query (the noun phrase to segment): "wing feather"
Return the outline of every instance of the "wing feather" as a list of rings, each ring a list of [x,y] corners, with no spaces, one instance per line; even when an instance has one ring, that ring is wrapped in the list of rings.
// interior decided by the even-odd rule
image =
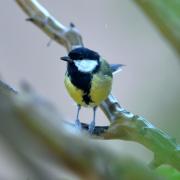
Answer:
[[[110,67],[113,74],[117,73],[121,71],[123,66],[126,66],[122,64],[110,64]]]

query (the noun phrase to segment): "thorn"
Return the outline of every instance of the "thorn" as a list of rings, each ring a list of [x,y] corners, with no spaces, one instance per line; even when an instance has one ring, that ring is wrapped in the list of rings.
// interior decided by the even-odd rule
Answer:
[[[72,22],[70,22],[70,26],[71,28],[75,28],[75,24]]]
[[[50,39],[49,40],[46,46],[49,47],[50,47],[51,43],[52,45],[53,39],[52,38]]]
[[[30,22],[34,22],[34,19],[31,17],[27,18],[25,20]]]
[[[20,83],[20,85],[21,89],[25,92],[31,92],[32,90],[31,86],[24,80]]]

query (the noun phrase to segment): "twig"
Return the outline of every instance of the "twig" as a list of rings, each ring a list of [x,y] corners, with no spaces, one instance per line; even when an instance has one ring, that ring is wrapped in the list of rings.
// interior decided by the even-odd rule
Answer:
[[[79,46],[83,46],[82,40],[81,36],[73,24],[73,27],[71,22],[70,27],[66,27],[64,26],[60,23],[53,17],[51,16],[47,10],[43,7],[35,0],[16,0],[16,1],[19,5],[29,17],[25,20],[27,20],[35,24],[36,25],[43,31],[52,39],[56,41],[58,43],[62,45],[69,51],[73,48]]]
[[[111,95],[110,95],[100,106],[103,111],[111,123],[110,127],[106,133],[100,135],[106,139],[123,139],[137,142],[144,145],[144,146],[153,151],[155,155],[154,164],[157,165],[164,163],[170,164],[180,170],[180,150],[179,146],[175,143],[173,139],[168,136],[168,135],[152,125],[152,124],[145,119],[140,116],[134,115],[120,107],[120,106],[116,99]],[[31,21],[36,25],[59,43],[65,47],[68,51],[76,46],[82,46],[82,40],[80,34],[76,31],[75,31],[73,26],[66,28],[61,24],[54,19],[36,0],[15,0],[21,7],[29,16]]]

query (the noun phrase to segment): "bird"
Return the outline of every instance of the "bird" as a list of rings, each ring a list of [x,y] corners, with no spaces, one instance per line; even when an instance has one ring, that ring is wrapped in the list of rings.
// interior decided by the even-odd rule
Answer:
[[[112,88],[113,74],[121,70],[122,64],[110,64],[98,53],[90,49],[83,47],[79,47],[71,50],[68,54],[68,56],[64,56],[59,59],[67,62],[67,69],[65,75],[64,83],[67,90],[69,94],[76,103],[77,105],[77,113],[75,121],[75,126],[81,130],[81,123],[79,119],[79,114],[81,107],[89,107],[93,108],[93,118],[91,122],[88,127],[88,131],[92,134],[94,130],[95,126],[96,112],[98,106],[107,98],[110,93]]]

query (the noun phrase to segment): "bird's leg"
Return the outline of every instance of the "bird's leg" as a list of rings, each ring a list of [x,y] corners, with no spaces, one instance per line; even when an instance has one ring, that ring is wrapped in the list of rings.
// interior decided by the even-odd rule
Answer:
[[[80,105],[77,105],[78,109],[77,110],[77,114],[75,122],[75,127],[80,130],[81,130],[81,123],[79,119],[79,114],[81,107]]]
[[[93,109],[93,119],[89,125],[89,129],[88,130],[90,134],[92,134],[94,130],[95,126],[95,120],[97,107],[96,105]]]

